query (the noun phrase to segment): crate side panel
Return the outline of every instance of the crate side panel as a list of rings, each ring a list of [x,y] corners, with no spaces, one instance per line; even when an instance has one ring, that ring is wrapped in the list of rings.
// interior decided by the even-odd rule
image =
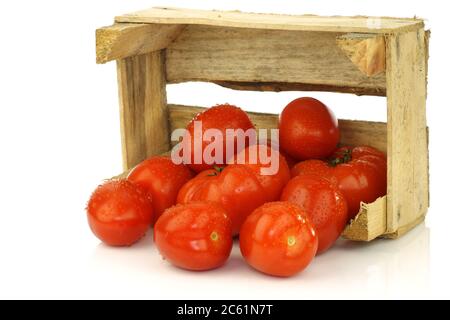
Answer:
[[[278,82],[283,83],[296,83],[320,86],[351,88],[358,92],[371,94],[385,91],[385,72],[371,77],[364,74],[350,60],[336,42],[336,38],[343,34],[339,33],[264,30],[229,28],[191,25],[186,27],[179,37],[167,47],[167,82],[172,83],[191,81]]]

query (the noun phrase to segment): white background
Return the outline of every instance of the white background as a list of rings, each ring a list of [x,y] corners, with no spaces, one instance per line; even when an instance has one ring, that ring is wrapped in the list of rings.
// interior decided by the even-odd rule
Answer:
[[[443,1],[298,1],[139,1],[135,0],[57,1],[15,1],[0,1],[0,163],[2,170],[0,178],[0,298],[257,298],[277,299],[330,298],[448,298],[450,261],[448,248],[450,237],[448,150],[449,146],[448,59],[448,16]],[[115,64],[95,65],[95,32],[97,27],[111,24],[115,15],[157,5],[297,14],[396,16],[412,17],[416,15],[427,19],[427,27],[432,29],[429,71],[428,122],[430,129],[431,206],[426,223],[397,241],[378,240],[366,245],[341,241],[332,250],[316,259],[307,271],[293,278],[282,279],[265,276],[248,268],[240,257],[237,245],[226,267],[211,272],[195,273],[179,270],[162,261],[151,241],[151,235],[132,248],[116,249],[103,246],[91,233],[87,225],[84,208],[90,193],[103,179],[121,172],[120,138]],[[222,102],[234,103],[248,110],[277,113],[291,99],[308,93],[264,93],[234,92],[211,85],[188,84],[170,87],[167,94],[170,102],[207,106]],[[344,94],[310,93],[330,106],[340,118],[386,120],[385,98],[359,97]]]

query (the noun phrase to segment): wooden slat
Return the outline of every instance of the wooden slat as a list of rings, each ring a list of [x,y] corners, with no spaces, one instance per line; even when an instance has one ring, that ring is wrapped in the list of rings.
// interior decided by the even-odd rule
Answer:
[[[169,134],[168,113],[166,99],[166,86],[164,68],[164,54],[161,50],[155,52],[119,60],[118,61],[118,82],[120,98],[120,110],[122,141],[123,163],[124,170],[127,170],[148,157],[168,151],[170,147],[169,140]]]
[[[386,123],[365,121],[349,120],[345,120],[339,119],[339,125],[341,133],[341,143],[351,145],[370,145],[384,151],[386,150]],[[206,108],[169,104],[170,131],[180,128],[185,128],[188,123],[196,114],[205,110]],[[268,129],[273,129],[278,128],[278,115],[272,114],[258,113],[248,112],[250,118],[257,129],[263,128]]]
[[[147,53],[164,49],[177,37],[184,27],[183,25],[144,24],[119,23],[111,26],[100,28],[96,30],[96,45],[97,63],[105,63],[109,61]]]
[[[310,15],[283,15],[269,14],[247,13],[236,11],[208,11],[188,9],[170,8],[154,8],[137,12],[116,17],[116,22],[151,23],[180,24],[193,24],[229,27],[281,30],[314,31],[343,32],[387,33],[411,30],[415,30],[423,26],[423,20],[419,19],[390,18],[386,17],[366,17],[362,16],[346,17],[334,16],[330,17]]]
[[[186,27],[176,40],[170,44],[166,51],[167,79],[168,83],[175,83],[187,81],[199,81],[268,82],[299,83],[320,86],[352,88],[361,93],[371,94],[375,91],[380,92],[385,90],[385,77],[383,73],[370,77],[360,71],[350,60],[337,44],[336,39],[341,33],[263,30],[213,27],[207,26],[191,25]]]
[[[387,92],[388,114],[388,197],[387,207],[388,211],[387,232],[392,233],[391,237],[400,236],[422,220],[428,208],[428,154],[425,106],[426,94],[426,61],[427,55],[425,31],[421,30],[395,35],[390,35],[387,39]]]
[[[380,122],[365,121],[353,120],[343,120],[339,119],[339,125],[341,136],[341,143],[355,146],[360,145],[368,145],[376,148],[386,153],[387,151],[387,128],[386,123]]]

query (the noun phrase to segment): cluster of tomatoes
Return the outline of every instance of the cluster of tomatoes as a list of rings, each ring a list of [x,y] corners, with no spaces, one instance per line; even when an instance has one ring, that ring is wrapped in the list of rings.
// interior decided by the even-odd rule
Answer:
[[[154,225],[154,242],[164,259],[179,267],[191,270],[206,270],[216,268],[224,264],[230,255],[234,236],[238,235],[242,256],[254,268],[267,274],[279,276],[291,276],[303,270],[317,254],[328,250],[341,234],[349,220],[355,217],[359,210],[361,202],[371,202],[386,194],[386,157],[382,152],[367,146],[339,147],[339,129],[334,115],[324,104],[315,99],[306,97],[297,99],[288,104],[280,115],[279,128],[279,149],[268,143],[257,143],[248,145],[232,156],[245,161],[221,166],[203,162],[191,164],[175,164],[170,157],[152,157],[139,164],[131,171],[126,179],[110,180],[101,185],[93,192],[87,207],[89,225],[96,236],[107,244],[115,246],[129,246],[141,239],[150,227]],[[246,113],[237,107],[229,105],[217,105],[196,116],[187,127],[187,132],[193,132],[193,121],[202,121],[203,130],[214,128],[224,133],[226,129],[239,129],[246,130],[254,127]],[[257,157],[250,162],[250,154],[266,154],[280,163],[275,174],[263,175],[260,170],[271,165]],[[203,150],[208,146],[208,142],[203,141],[192,145],[192,152],[199,148]],[[223,163],[231,163],[225,157]]]

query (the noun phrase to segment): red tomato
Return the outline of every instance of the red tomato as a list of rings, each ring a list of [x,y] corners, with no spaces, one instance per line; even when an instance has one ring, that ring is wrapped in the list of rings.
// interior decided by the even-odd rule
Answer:
[[[379,197],[386,195],[387,187],[387,167],[386,156],[380,151],[371,147],[364,146],[362,147],[345,147],[339,148],[329,160],[328,162],[316,160],[310,160],[302,162],[296,165],[291,171],[292,176],[311,173],[321,175],[337,185],[339,189],[343,194],[347,202],[348,208],[349,219],[353,219],[359,211],[361,202],[370,203],[374,201]]]
[[[155,224],[154,233],[154,241],[161,255],[171,263],[178,267],[191,270],[207,270],[219,267],[225,263],[229,256],[232,248],[232,235],[231,222],[223,208],[215,203],[203,202],[195,202],[185,205],[177,205],[166,210],[165,212]]]
[[[202,141],[198,143],[194,143],[194,121],[200,121],[202,125],[202,136],[207,129],[215,129],[220,131],[223,137],[226,137],[226,129],[241,129],[245,131],[249,129],[254,129],[254,126],[245,112],[236,106],[226,104],[212,107],[199,114],[188,124],[187,129],[191,137],[190,151],[191,151],[189,167],[195,171],[198,172],[213,168],[216,165],[223,166],[226,162],[226,142],[224,138],[222,149],[223,155],[221,163],[207,164],[203,157],[203,153],[207,147],[212,142],[208,141]],[[194,163],[194,152],[201,152],[202,158],[201,163],[197,164]],[[237,150],[237,139],[235,136],[233,145],[234,149],[233,154],[241,150]],[[249,139],[245,140],[247,147],[249,144]]]
[[[219,170],[206,170],[200,173],[184,185],[179,192],[177,199],[177,203],[184,204],[195,201],[211,201],[221,204],[228,214],[232,222],[233,235],[238,234],[241,226],[246,217],[256,208],[261,205],[266,201],[265,191],[258,180],[254,173],[245,165],[234,164]]]
[[[310,174],[310,175],[305,174],[296,177],[291,180],[284,189],[281,198],[282,201],[289,201],[299,206],[305,212],[317,231],[319,241],[318,250],[318,254],[323,252],[330,248],[338,238],[346,226],[348,214],[347,204],[342,193],[338,190],[337,186],[326,179],[317,175]]]
[[[266,195],[266,202],[276,201],[279,200],[283,187],[286,185],[290,178],[290,171],[286,161],[282,155],[278,152],[264,144],[257,145],[253,145],[240,152],[235,158],[235,161],[240,161],[244,160],[246,166],[254,173],[264,190]],[[251,159],[253,154],[256,159]],[[279,164],[275,166],[275,160]],[[262,170],[266,170],[268,172],[262,172]]]
[[[297,160],[303,160],[315,158],[324,158],[330,155],[335,149],[339,140],[339,130],[337,126],[337,121],[331,110],[325,105],[316,99],[308,97],[304,97],[292,101],[285,107],[280,116],[279,128],[280,130],[280,145],[282,150]]]
[[[240,249],[243,256],[249,265],[260,271],[271,275],[284,277],[291,276],[305,269],[312,260],[316,254],[318,244],[318,240],[315,229],[306,216],[305,212],[296,205],[288,202],[273,202],[265,204],[254,211],[246,220],[241,229],[240,238]]]
[[[145,160],[139,164],[132,170],[127,179],[151,194],[152,198],[154,213],[153,223],[155,223],[164,210],[172,206],[176,203],[176,199],[178,192],[183,185],[192,178],[192,174],[188,167],[182,164],[178,165],[173,163],[171,159],[167,157],[152,157],[152,158]]]
[[[98,187],[92,194],[87,206],[88,221],[91,229],[98,238],[105,243],[112,246],[129,246],[136,242],[144,236],[151,223],[153,209],[152,211],[151,199],[149,195],[127,180],[112,180],[106,182]]]

